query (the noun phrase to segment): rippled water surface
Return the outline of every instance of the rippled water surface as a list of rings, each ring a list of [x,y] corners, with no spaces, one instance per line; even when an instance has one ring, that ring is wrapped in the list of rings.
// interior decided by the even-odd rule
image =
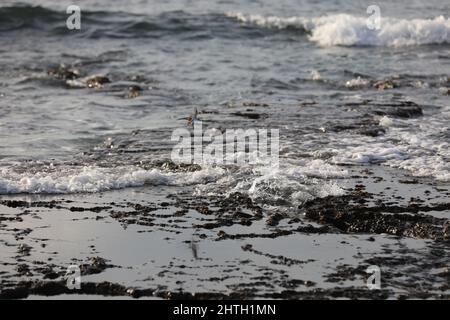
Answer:
[[[80,31],[69,31],[65,26],[66,10],[58,1],[26,1],[19,4],[7,3],[0,6],[0,193],[59,193],[90,192],[144,185],[193,185],[198,192],[219,190],[250,192],[256,199],[272,194],[296,203],[313,197],[342,192],[339,180],[346,177],[348,165],[377,163],[408,170],[411,174],[446,181],[450,180],[449,153],[450,21],[447,17],[450,5],[442,1],[412,1],[402,5],[380,0],[382,17],[380,31],[368,30],[365,23],[366,7],[362,1],[337,1],[325,4],[312,1],[251,1],[245,4],[235,1],[129,1],[78,1],[82,11],[82,27]],[[161,163],[168,162],[173,144],[170,140],[172,130],[186,125],[185,119],[195,108],[199,109],[201,120],[210,128],[280,128],[281,170],[276,172],[264,167],[225,168],[203,166],[200,171],[182,172],[161,168]],[[86,78],[101,74],[111,80],[100,88],[86,88]],[[132,85],[142,88],[135,97],[130,91]]]

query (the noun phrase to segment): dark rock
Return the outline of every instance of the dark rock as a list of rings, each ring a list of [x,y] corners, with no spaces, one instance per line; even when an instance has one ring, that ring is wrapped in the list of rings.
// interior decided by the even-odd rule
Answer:
[[[392,89],[398,87],[398,86],[394,81],[387,79],[385,80],[381,80],[374,83],[373,86],[379,90],[383,90]]]
[[[87,87],[92,88],[102,88],[104,84],[112,82],[110,80],[110,79],[105,76],[100,76],[100,75],[98,76],[94,76],[87,79],[86,82]]]

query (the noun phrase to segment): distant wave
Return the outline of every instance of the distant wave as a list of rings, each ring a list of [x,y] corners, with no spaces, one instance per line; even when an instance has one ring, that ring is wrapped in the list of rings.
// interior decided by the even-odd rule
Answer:
[[[355,16],[347,14],[338,14],[313,18],[301,17],[287,17],[252,15],[248,15],[240,13],[214,14],[192,14],[182,11],[171,11],[152,16],[122,12],[102,11],[83,11],[82,20],[82,30],[72,34],[79,37],[96,38],[104,37],[119,38],[157,38],[167,36],[190,40],[216,37],[237,39],[259,37],[278,30],[289,31],[294,31],[298,34],[307,36],[309,40],[323,46],[404,46],[442,44],[450,44],[450,19],[441,16],[431,19],[411,19],[381,18],[381,30],[371,30],[366,27],[367,17]],[[8,7],[0,7],[0,33],[26,29],[45,32],[51,35],[67,35],[68,31],[64,23],[68,16],[65,12],[53,10],[39,6],[16,5]]]
[[[58,11],[39,6],[18,5],[7,7],[0,7],[0,33],[25,29],[37,32],[44,32],[51,36],[71,34],[78,37],[93,38],[158,38],[166,36],[190,39],[203,39],[214,36],[221,37],[234,37],[238,33],[244,34],[252,32],[239,26],[222,14],[192,14],[182,11],[169,11],[154,15],[135,14],[117,11],[82,11],[81,30],[72,33],[65,27],[68,16],[65,11]]]
[[[69,15],[64,11],[57,11],[39,6],[17,5],[15,6],[0,7],[0,32],[27,29],[31,29],[35,31],[42,31],[56,33],[63,31],[67,32],[66,21]],[[110,12],[102,11],[98,11],[94,12],[90,11],[82,11],[82,25],[100,26],[109,23],[113,24],[125,19],[124,18],[129,14],[119,13],[115,13],[113,17]]]
[[[226,16],[245,24],[255,25],[263,28],[280,29],[297,28],[308,33],[308,39],[322,46],[406,46],[440,44],[450,44],[450,20],[440,16],[433,19],[411,19],[411,20],[391,18],[381,18],[380,30],[370,30],[367,26],[367,17],[360,17],[347,14],[342,14],[332,15],[314,18],[296,17],[285,17],[254,15],[247,15],[240,13],[227,13]]]
[[[58,16],[62,18],[62,14],[59,15],[57,12],[40,7],[23,6],[18,6],[4,7],[0,7],[0,31],[10,31],[25,28],[30,28],[35,26],[41,22],[47,22],[50,26],[58,20]],[[63,22],[66,20],[62,20]]]

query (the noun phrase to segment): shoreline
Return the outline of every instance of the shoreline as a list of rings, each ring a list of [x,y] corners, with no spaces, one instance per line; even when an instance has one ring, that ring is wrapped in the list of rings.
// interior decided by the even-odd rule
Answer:
[[[321,299],[342,298],[359,299],[450,298],[449,278],[450,274],[450,226],[448,214],[450,210],[450,183],[436,182],[430,179],[412,177],[400,170],[374,165],[365,167],[351,166],[352,178],[342,181],[347,191],[345,195],[318,198],[288,212],[270,211],[239,192],[226,197],[201,197],[184,188],[146,186],[93,194],[27,195],[1,196],[0,205],[3,213],[0,218],[2,256],[0,298],[15,299],[49,296],[71,299],[103,296],[154,299]],[[67,267],[73,263],[81,267],[81,291],[69,290],[64,279]],[[381,270],[381,290],[368,290],[366,268],[377,264]]]

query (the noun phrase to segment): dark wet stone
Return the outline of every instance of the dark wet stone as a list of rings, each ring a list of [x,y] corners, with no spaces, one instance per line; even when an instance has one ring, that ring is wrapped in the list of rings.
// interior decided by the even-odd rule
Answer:
[[[245,107],[269,107],[269,105],[265,103],[251,102],[244,102],[242,105]]]
[[[31,294],[43,295],[44,296],[53,296],[72,292],[66,286],[66,282],[62,281],[58,282],[36,281],[38,282],[31,283],[30,286],[29,290]]]
[[[30,295],[53,296],[64,294],[87,294],[92,295],[115,296],[127,296],[127,288],[121,285],[108,282],[94,283],[87,282],[89,283],[82,282],[79,290],[75,289],[71,290],[67,287],[65,281],[35,281],[33,282],[30,281],[26,282],[21,282],[14,288],[10,288],[0,291],[0,299],[19,299],[28,297]],[[141,290],[140,292],[149,292],[147,291]]]
[[[413,118],[423,116],[423,111],[421,107],[417,104],[411,101],[392,101],[394,102],[380,103],[371,103],[367,105],[370,109],[369,112],[378,116],[388,116],[402,118]]]
[[[327,226],[315,227],[310,224],[306,225],[308,226],[301,226],[297,228],[297,231],[300,232],[310,234],[319,234],[330,233],[331,231],[329,227]]]
[[[376,127],[372,128],[366,128],[359,130],[359,133],[362,135],[373,137],[377,137],[382,135],[386,133],[386,130],[383,128],[379,127]]]
[[[60,202],[55,200],[47,201],[41,201],[31,202],[16,200],[0,200],[0,205],[2,205],[13,208],[30,208],[34,207],[55,208],[63,208],[57,204],[61,203]]]
[[[413,180],[398,180],[399,183],[404,184],[419,184],[419,180],[415,179],[411,179]]]
[[[109,207],[90,207],[86,208],[82,207],[70,207],[69,210],[73,212],[80,212],[89,211],[97,213],[99,213],[105,210],[111,209],[111,207],[107,206]]]
[[[143,91],[142,87],[141,87],[137,85],[133,85],[128,88],[128,91],[126,95],[126,98],[135,98],[141,95],[142,90]]]
[[[29,295],[29,290],[30,289],[25,286],[17,286],[16,288],[0,290],[0,299],[5,299],[9,300],[16,299],[24,299],[28,297]]]
[[[227,197],[223,199],[218,201],[218,204],[222,207],[228,208],[233,207],[242,207],[240,206],[256,211],[257,213],[261,213],[262,209],[261,207],[255,204],[254,203],[252,199],[248,196],[239,192],[234,192],[236,193],[232,193]]]
[[[105,76],[94,76],[87,79],[86,82],[87,87],[92,88],[102,88],[104,84],[112,82],[110,80],[110,79]]]
[[[154,290],[152,289],[138,289],[130,288],[126,290],[127,294],[134,298],[146,297],[150,297],[154,295]]]
[[[313,260],[300,260],[287,257],[286,257],[282,255],[276,255],[268,253],[267,253],[254,249],[252,245],[251,244],[247,244],[241,247],[243,251],[249,252],[266,257],[272,259],[271,262],[273,264],[290,266],[293,265],[300,265],[304,264],[315,261]]]
[[[20,276],[29,276],[33,274],[31,273],[28,265],[24,264],[19,264],[17,267],[17,271]]]
[[[97,294],[107,296],[123,296],[127,295],[127,288],[119,284],[117,284],[109,282],[103,282],[99,283],[86,283],[81,285],[81,289],[82,293],[87,294]]]
[[[268,217],[266,221],[266,224],[270,226],[274,226],[278,225],[279,221],[281,221],[284,217],[284,216],[278,213],[275,213]]]
[[[14,208],[23,207],[27,207],[29,206],[29,202],[24,201],[12,200],[2,200],[1,202],[0,200],[0,204],[9,207]]]
[[[385,90],[392,89],[398,87],[398,84],[395,82],[391,80],[387,79],[388,80],[381,80],[374,83],[373,86],[379,90]]]
[[[447,268],[444,268],[441,272],[437,273],[437,276],[441,277],[445,279],[450,283],[450,270],[447,266]]]
[[[82,275],[98,274],[102,272],[108,268],[112,268],[116,266],[107,263],[107,260],[100,257],[93,257],[89,259],[88,263],[80,265],[80,270]]]
[[[32,248],[32,247],[26,244],[21,244],[18,249],[18,253],[19,253],[23,255],[29,255]]]
[[[80,74],[79,70],[72,68],[64,66],[58,66],[60,67],[53,68],[48,70],[47,73],[48,75],[53,77],[59,80],[72,80],[77,79],[80,75]]]
[[[236,234],[229,234],[222,230],[218,232],[218,236],[219,236],[218,240],[233,239],[233,240],[237,239],[256,238],[272,238],[272,239],[293,234],[295,232],[291,230],[275,230],[274,232],[268,233],[258,233]]]
[[[446,219],[440,219],[425,215],[417,214],[422,212],[450,210],[450,203],[446,203],[429,206],[423,206],[413,203],[406,206],[387,205],[382,203],[378,206],[372,206],[368,207],[361,203],[361,197],[365,198],[369,198],[370,194],[360,191],[356,191],[349,195],[338,197],[330,196],[325,198],[312,200],[300,208],[305,211],[305,217],[321,224],[330,225],[344,232],[353,233],[371,233],[380,234],[384,233],[393,235],[428,239],[432,239],[438,241],[446,241],[445,232]]]
[[[386,132],[385,128],[381,127],[378,122],[373,119],[373,116],[370,116],[370,118],[350,124],[340,123],[333,123],[329,122],[325,124],[326,126],[326,131],[338,132],[349,131],[353,131],[359,134],[368,136],[375,137],[385,134]]]
[[[443,237],[445,241],[450,241],[450,221],[446,221],[444,225],[443,233]]]
[[[263,114],[251,112],[242,112],[238,111],[238,112],[231,113],[231,115],[248,118],[248,119],[252,119],[256,120],[262,118],[267,118],[268,116],[267,114]]]
[[[156,161],[156,165],[160,166],[161,169],[167,170],[173,172],[192,172],[196,171],[201,170],[201,166],[200,166],[196,164],[183,164],[185,163],[177,164],[176,163],[169,161],[163,161],[159,163],[157,162]]]
[[[412,106],[410,107],[394,107],[390,109],[378,110],[374,111],[374,113],[380,116],[384,116],[386,115],[394,117],[403,118],[411,118],[423,116],[423,109],[418,106]]]

